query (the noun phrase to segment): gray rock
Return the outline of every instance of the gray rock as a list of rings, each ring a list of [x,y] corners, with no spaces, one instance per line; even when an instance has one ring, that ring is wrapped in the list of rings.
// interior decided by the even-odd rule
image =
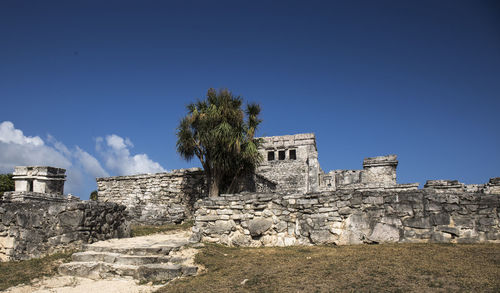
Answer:
[[[431,222],[429,217],[414,217],[412,218],[404,219],[403,222],[404,226],[407,226],[413,228],[417,228],[421,229],[426,228],[430,228],[432,227]]]
[[[389,225],[381,223],[377,223],[374,228],[371,234],[368,238],[369,239],[373,241],[378,243],[391,242],[398,242],[400,239],[400,234],[399,229],[391,225]]]
[[[311,239],[312,244],[331,244],[335,243],[338,239],[338,236],[336,236],[331,233],[327,230],[314,230],[309,233],[310,240]]]
[[[272,220],[268,219],[261,218],[257,218],[249,221],[248,226],[248,230],[250,231],[250,235],[253,236],[259,236],[261,235],[268,230],[272,225]]]

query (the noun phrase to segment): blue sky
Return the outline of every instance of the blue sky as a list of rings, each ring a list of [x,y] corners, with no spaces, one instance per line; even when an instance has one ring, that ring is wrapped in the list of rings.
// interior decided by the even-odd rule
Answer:
[[[0,6],[0,172],[11,172],[15,164],[50,164],[68,168],[67,191],[86,199],[95,186],[95,176],[157,171],[199,166],[197,161],[185,162],[175,153],[175,131],[188,103],[204,96],[208,88],[227,88],[249,101],[261,104],[263,122],[258,134],[264,136],[314,132],[317,137],[320,164],[325,171],[336,169],[360,169],[364,157],[395,153],[399,155],[398,182],[424,182],[429,179],[457,179],[466,183],[482,183],[500,174],[500,5],[498,1],[140,1],[44,1],[2,0]]]

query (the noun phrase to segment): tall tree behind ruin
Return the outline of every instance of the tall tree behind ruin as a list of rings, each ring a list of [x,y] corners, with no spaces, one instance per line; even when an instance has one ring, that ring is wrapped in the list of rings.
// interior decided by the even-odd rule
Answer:
[[[259,118],[260,106],[256,104],[247,104],[245,111],[242,110],[242,99],[239,95],[235,97],[228,89],[217,90],[210,88],[205,100],[200,100],[187,106],[188,114],[181,120],[177,130],[177,152],[188,161],[195,156],[199,159],[203,167],[206,176],[210,197],[217,196],[222,192],[234,192],[240,178],[254,171],[256,167],[262,159],[258,149],[259,140],[254,138],[256,130],[261,121]]]
[[[0,174],[0,197],[2,197],[4,192],[9,191],[14,191],[15,187],[15,184],[13,178],[13,174]]]

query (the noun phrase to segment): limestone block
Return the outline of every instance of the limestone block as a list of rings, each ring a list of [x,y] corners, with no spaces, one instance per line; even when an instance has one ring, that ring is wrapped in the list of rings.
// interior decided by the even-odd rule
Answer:
[[[363,198],[363,203],[368,204],[380,205],[384,203],[384,201],[383,197],[379,196],[370,196],[364,199]]]
[[[353,214],[348,217],[342,224],[343,230],[339,236],[337,244],[359,244],[363,243],[371,231],[370,230],[369,217],[365,214]]]
[[[396,242],[400,240],[400,234],[399,229],[391,225],[389,225],[381,223],[377,223],[374,228],[371,234],[368,238],[372,241],[379,243],[390,242]]]
[[[437,214],[432,214],[430,217],[430,219],[431,225],[435,226],[440,225],[449,225],[450,223],[450,215],[447,213],[439,213]]]
[[[315,244],[332,244],[337,242],[339,237],[331,233],[327,230],[314,230],[310,232],[310,238],[312,243]]]
[[[15,239],[16,238],[12,237],[7,236],[5,237],[0,237],[0,249],[10,249],[14,247]]]
[[[282,221],[278,222],[275,226],[275,230],[278,232],[283,232],[287,230],[288,225],[285,221]]]
[[[352,211],[350,207],[342,207],[344,208],[340,208],[339,211],[338,211],[340,215],[347,215],[352,213]]]
[[[404,226],[411,227],[411,228],[428,229],[432,227],[431,222],[429,217],[411,217],[413,218],[408,218],[403,220],[403,222]]]
[[[269,229],[272,225],[272,220],[263,218],[257,218],[250,220],[248,224],[248,229],[252,237],[253,236],[259,236],[261,235]]]
[[[208,228],[207,231],[207,233],[212,234],[226,234],[230,232],[235,226],[235,222],[231,220],[227,221],[225,220],[217,220],[213,226]]]
[[[263,235],[260,239],[261,242],[263,246],[278,246],[279,242],[280,242],[278,236],[274,234],[275,235]]]
[[[235,246],[249,246],[251,242],[251,237],[242,233],[238,231],[237,231],[231,235],[231,244]]]

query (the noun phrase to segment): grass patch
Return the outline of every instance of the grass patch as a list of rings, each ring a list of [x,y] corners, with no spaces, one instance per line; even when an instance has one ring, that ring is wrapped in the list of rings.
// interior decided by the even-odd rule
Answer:
[[[159,292],[346,292],[365,292],[369,291],[400,292],[444,292],[448,291],[483,292],[500,292],[500,244],[463,244],[459,245],[439,244],[398,244],[342,246],[334,247],[328,246],[273,248],[232,248],[211,244],[205,246],[196,257],[196,262],[205,266],[207,270],[197,276],[176,280],[161,288]]]
[[[143,236],[160,233],[179,230],[185,230],[191,228],[193,225],[193,221],[185,221],[185,222],[181,224],[177,224],[157,225],[156,226],[150,225],[131,225],[131,235],[132,237]]]
[[[57,274],[58,265],[64,262],[68,262],[71,260],[71,256],[74,251],[58,253],[46,257],[22,261],[0,262],[0,291],[20,284],[29,284],[31,280],[47,276],[51,276]]]

